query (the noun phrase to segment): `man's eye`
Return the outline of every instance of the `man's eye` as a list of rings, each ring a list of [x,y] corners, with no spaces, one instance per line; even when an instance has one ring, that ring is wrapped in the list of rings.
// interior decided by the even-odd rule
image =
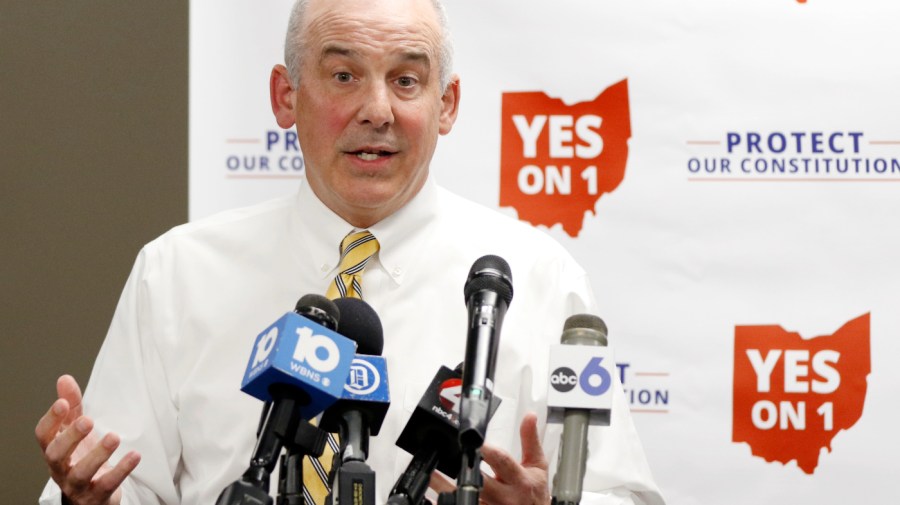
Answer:
[[[397,83],[402,87],[409,87],[413,86],[417,83],[416,79],[412,77],[405,76],[397,79]]]
[[[345,83],[348,82],[352,81],[352,76],[350,73],[346,72],[339,72],[334,75],[334,78],[339,82]]]

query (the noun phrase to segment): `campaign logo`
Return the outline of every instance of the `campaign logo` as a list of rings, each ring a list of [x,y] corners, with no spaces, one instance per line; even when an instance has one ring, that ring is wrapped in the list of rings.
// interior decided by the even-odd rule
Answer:
[[[362,359],[354,358],[350,368],[350,373],[347,384],[343,387],[349,393],[360,396],[370,395],[377,390],[381,382],[381,376],[377,368],[371,363]]]
[[[866,313],[846,323],[833,334],[806,339],[777,325],[735,326],[733,396],[733,443],[748,443],[754,456],[784,464],[794,461],[804,473],[813,474],[818,465],[821,449],[831,450],[831,441],[840,431],[849,429],[861,418],[867,390],[867,378],[870,372],[870,314]]]
[[[896,180],[900,173],[900,160],[890,150],[900,145],[900,141],[871,138],[865,131],[857,130],[798,129],[761,131],[729,130],[709,138],[685,141],[691,151],[685,165],[689,181],[777,182],[800,181],[821,181]]]
[[[602,196],[615,190],[624,179],[631,128],[627,80],[623,80],[606,89],[593,100],[569,105],[542,92],[514,92],[502,93],[500,206],[515,208],[520,219],[534,225],[559,226],[570,236],[577,237],[582,229],[586,213],[595,213],[595,205]]]
[[[296,132],[292,130],[269,130],[260,135],[225,138],[226,149],[223,165],[225,177],[237,179],[244,178],[299,178],[305,168],[305,161],[300,151]]]

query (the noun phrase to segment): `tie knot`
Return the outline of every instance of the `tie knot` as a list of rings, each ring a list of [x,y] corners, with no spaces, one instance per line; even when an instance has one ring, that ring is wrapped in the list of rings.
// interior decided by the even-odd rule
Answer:
[[[342,241],[340,246],[341,257],[337,275],[325,294],[329,298],[347,297],[362,298],[361,282],[362,274],[369,260],[379,249],[378,240],[367,230],[348,234]]]
[[[342,264],[345,257],[352,251],[361,247],[366,250],[371,249],[372,251],[369,257],[376,252],[379,248],[377,240],[368,230],[364,230],[357,232],[352,232],[345,236],[340,245],[341,258]]]

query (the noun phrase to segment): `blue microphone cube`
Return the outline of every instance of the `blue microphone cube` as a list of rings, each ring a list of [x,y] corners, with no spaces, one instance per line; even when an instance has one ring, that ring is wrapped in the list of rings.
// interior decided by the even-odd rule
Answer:
[[[390,403],[390,397],[386,361],[383,356],[357,354],[352,360],[348,377],[341,394],[341,399],[383,403]]]
[[[353,359],[349,376],[345,384],[339,401],[334,408],[327,409],[320,420],[320,426],[323,430],[335,432],[340,430],[341,417],[344,411],[351,409],[363,414],[367,421],[370,435],[374,436],[378,434],[390,404],[390,396],[386,360],[383,356],[357,354]]]
[[[265,330],[256,338],[241,387],[242,391],[263,401],[272,400],[269,389],[272,384],[282,383],[295,386],[309,395],[309,403],[301,407],[300,412],[303,419],[312,419],[341,397],[349,376],[356,349],[355,342],[296,313],[290,311]]]

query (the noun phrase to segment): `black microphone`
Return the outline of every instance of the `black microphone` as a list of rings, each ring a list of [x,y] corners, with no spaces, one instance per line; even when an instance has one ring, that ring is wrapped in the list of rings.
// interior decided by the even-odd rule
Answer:
[[[472,451],[482,446],[486,435],[491,399],[493,392],[493,381],[502,322],[513,295],[512,281],[510,268],[506,261],[498,256],[487,255],[477,259],[471,268],[464,288],[464,292],[468,313],[468,328],[466,350],[463,373],[459,436],[459,443],[465,451]]]
[[[459,408],[462,386],[462,362],[453,371],[442,365],[424,393],[396,442],[397,446],[415,456],[392,488],[387,505],[417,505],[428,503],[423,500],[429,485],[431,473],[436,469],[451,478],[456,478],[460,471],[461,457],[458,440],[459,424]],[[493,416],[501,402],[500,396],[493,396],[489,416]]]
[[[334,301],[341,313],[340,334],[357,342],[357,354],[353,361],[349,378],[340,399],[324,412],[319,425],[321,429],[331,432],[340,432],[341,449],[332,466],[333,470],[332,501],[335,505],[375,505],[375,473],[365,462],[368,456],[369,437],[378,435],[390,403],[386,361],[381,357],[384,343],[383,330],[379,317],[369,304],[360,299],[352,298],[339,298]]]
[[[605,356],[597,359],[607,345],[607,327],[599,317],[588,314],[578,314],[568,318],[565,322],[561,340],[563,354],[551,348],[550,377],[551,389],[548,394],[548,422],[562,422],[563,426],[556,472],[553,480],[552,505],[576,505],[580,503],[588,450],[587,434],[590,424],[609,425],[610,409],[585,408],[580,405],[598,405],[597,398],[610,399],[612,379],[609,370],[600,366],[611,366],[612,359]],[[569,349],[568,346],[593,346],[595,349]],[[597,375],[600,381],[590,382],[590,375]],[[603,364],[603,359],[608,359],[609,363]],[[587,383],[587,392],[583,383]]]
[[[268,495],[269,478],[277,462],[282,449],[286,445],[305,454],[320,455],[324,447],[326,432],[304,425],[304,420],[300,414],[299,407],[309,403],[310,397],[301,380],[277,382],[267,388],[272,400],[265,402],[257,432],[257,442],[252,455],[250,465],[241,478],[225,488],[219,496],[216,503],[221,505],[251,503],[272,504],[274,500]],[[293,311],[314,323],[334,331],[340,318],[340,311],[334,303],[320,295],[309,294],[300,298]]]
[[[295,306],[294,312],[331,330],[336,330],[341,317],[341,312],[338,305],[324,296],[313,294],[308,294],[301,297],[298,301]]]
[[[460,452],[458,442],[459,418],[459,404],[461,392],[461,375],[462,363],[454,371],[445,366],[440,368],[427,388],[397,440],[396,445],[414,456],[410,463],[392,488],[387,505],[417,505],[421,504],[429,484],[431,474],[436,468],[453,479],[459,474],[460,460]]]

